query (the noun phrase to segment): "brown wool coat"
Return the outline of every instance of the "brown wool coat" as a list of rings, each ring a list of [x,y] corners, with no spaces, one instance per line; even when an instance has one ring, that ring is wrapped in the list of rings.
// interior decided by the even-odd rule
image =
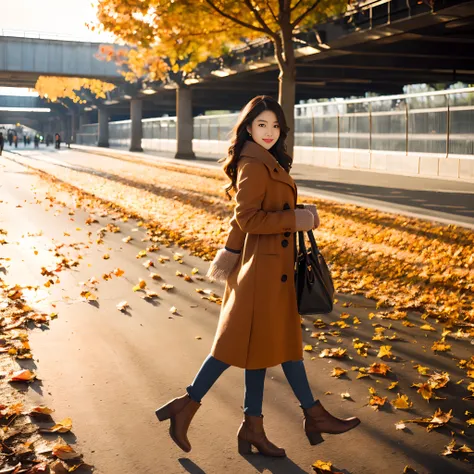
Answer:
[[[236,205],[226,246],[232,249],[242,249],[239,261],[227,280],[217,329],[211,353],[217,359],[237,367],[252,369],[271,367],[286,361],[303,359],[300,317],[298,313],[294,283],[294,241],[296,229],[295,212],[297,197],[297,188],[292,178],[269,152],[254,142],[246,141],[238,165]]]

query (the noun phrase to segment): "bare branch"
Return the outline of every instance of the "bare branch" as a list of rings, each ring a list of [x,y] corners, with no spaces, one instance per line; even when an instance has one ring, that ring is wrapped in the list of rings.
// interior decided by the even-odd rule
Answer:
[[[246,28],[247,28],[263,33],[268,33],[262,28],[260,28],[248,23],[244,22],[233,16],[226,13],[215,5],[213,1],[209,0],[205,0],[208,5],[215,10],[219,14],[235,23],[236,23]]]
[[[271,6],[271,5],[268,0],[265,1],[267,7],[271,13],[271,14],[273,18],[278,25],[279,21],[274,12]]]
[[[310,13],[318,6],[321,0],[316,0],[310,7],[309,6],[305,12],[304,12],[291,24],[292,30]]]
[[[298,0],[294,6],[290,8],[290,12],[291,12],[295,11],[303,0]]]
[[[258,22],[262,27],[268,36],[273,37],[277,34],[271,30],[265,22],[264,20],[256,8],[252,5],[251,0],[244,0],[244,2],[247,7],[250,11],[255,17]]]

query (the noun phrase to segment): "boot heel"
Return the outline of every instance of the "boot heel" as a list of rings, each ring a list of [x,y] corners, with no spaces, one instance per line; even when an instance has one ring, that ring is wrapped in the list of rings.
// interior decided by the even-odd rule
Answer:
[[[163,421],[168,419],[172,416],[171,415],[169,407],[169,404],[167,404],[160,408],[155,411],[155,413],[159,421]]]
[[[323,436],[322,438],[321,433],[317,432],[308,432],[310,433],[306,433],[308,439],[311,445],[316,445],[324,441]]]
[[[245,440],[239,438],[238,441],[238,450],[239,454],[243,455],[250,454],[252,453],[251,444],[251,443]]]

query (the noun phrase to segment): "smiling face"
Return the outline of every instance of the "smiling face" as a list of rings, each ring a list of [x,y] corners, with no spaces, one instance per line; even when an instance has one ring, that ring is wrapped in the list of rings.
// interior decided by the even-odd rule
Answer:
[[[263,147],[268,150],[276,143],[280,135],[280,127],[275,113],[269,110],[265,110],[255,118],[251,125],[252,126],[247,126],[247,130],[251,135],[254,141]]]

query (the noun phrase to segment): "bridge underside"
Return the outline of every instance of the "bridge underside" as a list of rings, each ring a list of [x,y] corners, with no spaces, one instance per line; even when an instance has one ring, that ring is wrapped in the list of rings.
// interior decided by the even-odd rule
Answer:
[[[474,1],[460,2],[441,2],[450,6],[434,13],[425,13],[398,20],[385,25],[341,36],[335,25],[324,25],[319,33],[330,48],[299,57],[297,61],[296,83],[297,99],[318,98],[340,96],[362,95],[367,91],[386,94],[401,92],[403,85],[419,83],[450,83],[460,81],[468,83],[474,83]],[[201,100],[214,104],[219,108],[225,104],[242,104],[243,95],[247,97],[262,93],[277,94],[279,73],[276,64],[265,68],[248,71],[222,78],[216,78],[208,75],[204,81],[193,86],[195,104],[199,106]]]

